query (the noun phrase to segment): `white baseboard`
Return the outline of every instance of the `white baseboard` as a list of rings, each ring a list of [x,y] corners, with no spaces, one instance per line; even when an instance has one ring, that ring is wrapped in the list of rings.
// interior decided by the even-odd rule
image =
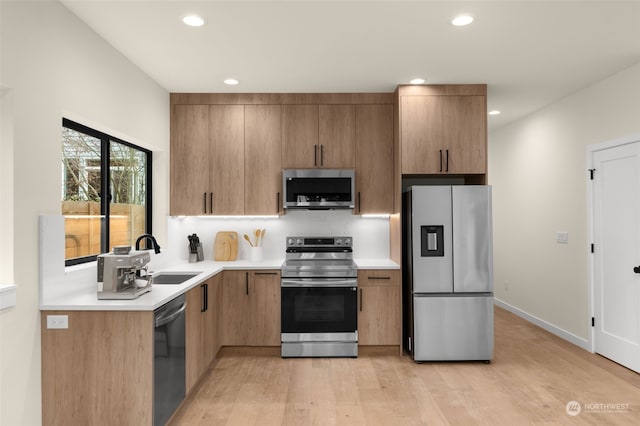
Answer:
[[[575,335],[548,322],[509,304],[494,297],[494,304],[516,315],[553,334],[581,348],[591,352],[591,345],[588,340]]]

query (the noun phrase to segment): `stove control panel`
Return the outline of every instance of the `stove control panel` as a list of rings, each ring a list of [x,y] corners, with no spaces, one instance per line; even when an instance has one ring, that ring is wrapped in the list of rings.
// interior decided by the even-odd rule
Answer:
[[[318,247],[352,247],[352,242],[353,238],[349,236],[342,236],[340,237],[286,237],[286,241],[287,247],[305,247],[309,248]]]

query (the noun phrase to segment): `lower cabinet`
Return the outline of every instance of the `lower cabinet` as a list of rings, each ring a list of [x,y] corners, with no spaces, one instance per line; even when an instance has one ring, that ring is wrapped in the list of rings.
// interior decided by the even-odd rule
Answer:
[[[231,346],[280,346],[280,271],[225,271],[222,276],[222,345]]]
[[[221,274],[218,274],[189,291],[186,295],[187,306],[186,317],[186,389],[187,395],[206,371],[220,348],[220,313],[219,304],[221,288]]]
[[[42,405],[42,425],[152,425],[153,418],[154,312],[150,311],[41,311]],[[68,329],[47,329],[47,315],[66,315],[68,319]]]
[[[358,345],[401,345],[401,317],[400,313],[401,297],[400,275],[398,270],[358,270],[358,279],[359,298],[358,303]]]

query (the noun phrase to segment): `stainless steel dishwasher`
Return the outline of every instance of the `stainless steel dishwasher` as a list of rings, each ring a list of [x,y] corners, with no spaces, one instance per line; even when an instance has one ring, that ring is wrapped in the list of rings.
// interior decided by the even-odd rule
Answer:
[[[153,424],[157,426],[165,425],[174,412],[184,399],[186,394],[185,369],[185,313],[186,307],[185,296],[181,295],[154,311],[154,382],[153,405]]]

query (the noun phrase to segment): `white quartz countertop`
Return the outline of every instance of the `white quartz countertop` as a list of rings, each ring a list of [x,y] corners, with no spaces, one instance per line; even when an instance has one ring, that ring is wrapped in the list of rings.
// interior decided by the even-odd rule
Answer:
[[[154,273],[163,272],[177,273],[182,272],[199,272],[199,274],[181,284],[173,285],[152,285],[150,292],[144,294],[133,300],[97,300],[97,283],[92,280],[85,280],[74,282],[66,281],[60,284],[59,291],[48,291],[43,295],[40,305],[40,310],[45,311],[85,310],[106,311],[114,310],[131,311],[150,311],[156,309],[180,295],[195,287],[204,281],[225,270],[280,270],[284,259],[269,259],[258,262],[245,260],[229,262],[204,261],[195,263],[179,262],[169,267],[164,267],[153,271]],[[399,265],[388,259],[354,259],[359,269],[399,269]]]

